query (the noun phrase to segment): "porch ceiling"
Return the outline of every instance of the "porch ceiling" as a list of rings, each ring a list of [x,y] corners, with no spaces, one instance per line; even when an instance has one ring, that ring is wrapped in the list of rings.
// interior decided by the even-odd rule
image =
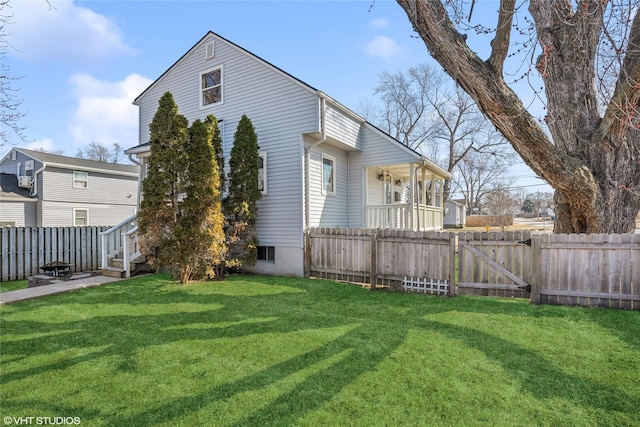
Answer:
[[[374,165],[369,167],[375,169],[382,173],[387,172],[394,176],[398,177],[402,177],[406,179],[410,178],[410,173],[411,169],[410,167],[411,163],[401,163],[403,164]],[[437,174],[427,168],[426,171],[426,176],[430,178],[431,176],[435,176],[437,178],[445,178]],[[422,165],[421,163],[415,161],[414,166],[414,170]]]

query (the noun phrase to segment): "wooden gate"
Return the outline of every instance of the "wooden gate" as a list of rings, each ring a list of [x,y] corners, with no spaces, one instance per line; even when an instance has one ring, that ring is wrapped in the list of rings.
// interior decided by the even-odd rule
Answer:
[[[479,232],[459,233],[457,242],[458,264],[458,294],[493,296],[525,298],[529,298],[535,271],[533,267],[533,254],[531,248],[531,232],[523,231],[519,232]]]

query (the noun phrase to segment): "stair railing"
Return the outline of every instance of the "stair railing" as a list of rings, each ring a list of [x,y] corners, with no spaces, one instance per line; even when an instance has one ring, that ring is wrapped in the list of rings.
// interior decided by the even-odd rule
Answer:
[[[101,239],[101,268],[108,268],[110,259],[118,258],[122,253],[125,265],[130,265],[131,257],[131,248],[134,247],[133,254],[138,253],[137,226],[137,216],[133,215],[107,230],[100,233]],[[124,254],[124,246],[126,245],[129,252],[125,258]],[[129,275],[129,268],[125,268],[125,269]],[[132,246],[131,239],[135,240]]]

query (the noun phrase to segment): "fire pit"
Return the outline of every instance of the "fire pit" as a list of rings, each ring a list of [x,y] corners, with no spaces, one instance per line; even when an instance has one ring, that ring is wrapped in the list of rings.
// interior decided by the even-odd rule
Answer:
[[[46,264],[39,268],[50,274],[54,277],[61,277],[70,276],[71,272],[70,267],[71,269],[72,264],[70,264],[58,261],[54,261]]]

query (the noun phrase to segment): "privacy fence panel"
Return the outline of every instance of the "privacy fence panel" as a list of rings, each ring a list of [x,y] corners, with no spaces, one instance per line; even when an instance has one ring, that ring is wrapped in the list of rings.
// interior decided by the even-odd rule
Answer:
[[[640,309],[640,235],[620,234],[562,234],[554,235],[540,235],[541,279],[540,302],[553,304],[599,306],[615,308]]]
[[[314,277],[368,284],[373,288],[377,286],[384,286],[400,290],[407,281],[416,280],[430,280],[437,284],[450,283],[453,276],[453,261],[454,255],[451,240],[455,236],[450,233],[424,232],[416,232],[397,230],[325,228],[312,228],[306,234],[306,273]]]
[[[431,279],[442,282],[451,282],[452,261],[451,256],[451,239],[456,237],[452,233],[434,232],[423,232],[400,230],[377,230],[376,236],[377,250],[376,285],[384,285],[396,290],[402,288],[404,279]]]
[[[382,285],[394,289],[452,295],[456,293],[489,296],[530,298],[532,303],[611,307],[640,310],[640,235],[561,235],[524,232],[473,232],[469,233],[417,232],[394,230],[315,228],[306,232],[306,273],[311,276],[371,285],[372,289]]]
[[[458,256],[458,294],[529,298],[531,286],[534,276],[531,242],[531,233],[526,230],[516,232],[467,232],[458,234],[457,248]]]
[[[315,228],[306,233],[306,260],[307,275],[314,277],[368,284],[372,284],[371,261],[371,243],[373,230],[367,229],[327,228]]]
[[[100,257],[100,233],[109,227],[1,227],[0,232],[0,247],[2,254],[2,259],[0,263],[0,280],[4,282],[8,281],[25,279],[30,276],[42,273],[40,267],[51,262],[58,261],[71,264],[71,272],[79,272],[99,269]]]

